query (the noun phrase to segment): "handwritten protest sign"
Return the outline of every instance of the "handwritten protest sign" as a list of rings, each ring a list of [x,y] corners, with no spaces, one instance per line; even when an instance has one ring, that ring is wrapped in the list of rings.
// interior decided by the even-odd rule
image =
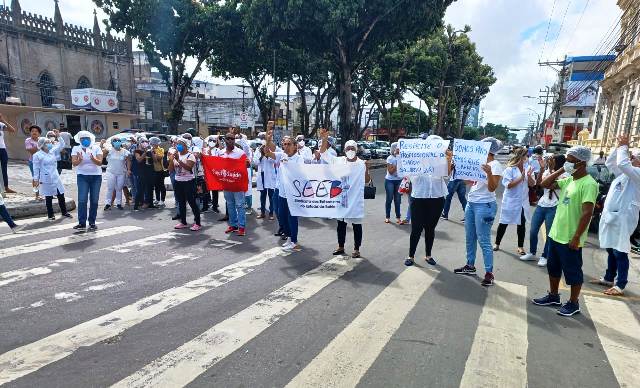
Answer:
[[[399,150],[398,175],[403,176],[430,174],[436,176],[448,176],[448,167],[445,153],[449,147],[450,141],[446,140],[401,139],[399,142]]]
[[[489,142],[474,141],[470,140],[455,139],[453,149],[453,160],[455,167],[455,172],[454,179],[458,179],[484,182],[488,181],[485,173],[481,168],[482,165],[487,163],[487,159],[489,152],[490,146]]]

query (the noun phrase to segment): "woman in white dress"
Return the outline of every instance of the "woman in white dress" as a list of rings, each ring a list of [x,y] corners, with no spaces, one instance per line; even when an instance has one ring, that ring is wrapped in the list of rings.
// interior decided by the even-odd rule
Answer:
[[[322,140],[320,151],[322,157],[328,164],[349,163],[357,163],[363,165],[365,169],[365,183],[371,182],[368,165],[362,160],[357,157],[357,143],[351,139],[345,143],[345,156],[341,157],[334,156],[328,151],[329,147],[328,138],[328,131],[324,128],[320,130],[319,136]],[[354,236],[354,250],[351,257],[358,258],[361,256],[359,250],[361,246],[363,237],[362,218],[351,218],[349,219],[337,219],[337,226],[338,247],[333,253],[333,255],[344,255],[345,251],[346,231],[348,223],[352,223]],[[364,196],[364,186],[362,186],[362,196]]]
[[[527,254],[524,250],[524,243],[526,231],[526,223],[530,218],[529,208],[530,208],[528,193],[530,187],[536,185],[532,167],[525,168],[525,164],[528,159],[528,151],[520,148],[508,162],[502,178],[502,183],[505,188],[503,195],[500,216],[500,222],[497,230],[497,234],[493,250],[498,251],[508,225],[517,225],[518,245],[517,253],[521,256]]]
[[[38,187],[41,195],[45,196],[48,219],[55,220],[52,202],[53,196],[57,197],[61,213],[64,217],[71,218],[72,216],[67,212],[65,199],[64,195],[65,191],[57,169],[57,159],[56,155],[65,145],[63,138],[55,145],[49,138],[42,137],[38,139],[38,150],[33,156],[33,186]]]

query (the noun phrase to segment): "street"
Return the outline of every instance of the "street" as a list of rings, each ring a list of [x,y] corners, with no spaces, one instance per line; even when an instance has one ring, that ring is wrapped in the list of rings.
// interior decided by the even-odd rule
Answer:
[[[635,369],[640,359],[640,260],[632,255],[626,298],[605,297],[600,288],[586,283],[581,302],[582,313],[571,318],[559,317],[553,308],[533,306],[529,299],[544,294],[548,287],[546,270],[531,262],[521,262],[516,254],[515,227],[510,227],[495,260],[496,286],[481,288],[480,277],[455,276],[451,270],[465,263],[464,228],[460,204],[454,199],[449,221],[439,221],[434,249],[435,268],[423,263],[424,241],[419,244],[415,267],[404,267],[411,226],[384,225],[384,171],[376,170],[373,175],[377,188],[377,199],[367,201],[362,258],[331,257],[336,245],[335,220],[301,219],[300,234],[301,252],[285,253],[280,249],[274,221],[249,219],[246,237],[227,236],[217,213],[204,214],[202,233],[172,230],[173,198],[165,210],[99,212],[97,233],[72,234],[73,219],[47,222],[42,218],[22,221],[29,228],[14,236],[4,224],[0,230],[0,384],[13,387],[161,386],[224,387],[346,387],[350,386],[393,387],[639,387],[640,379]],[[585,279],[601,276],[606,265],[605,252],[598,249],[597,236],[591,236],[584,252]],[[349,225],[346,249],[351,252],[353,236]],[[563,286],[562,300],[569,294]],[[476,266],[482,268],[481,253]]]

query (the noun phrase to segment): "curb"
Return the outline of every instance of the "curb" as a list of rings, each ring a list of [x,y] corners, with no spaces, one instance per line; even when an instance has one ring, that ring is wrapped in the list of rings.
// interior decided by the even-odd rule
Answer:
[[[47,216],[46,204],[42,201],[37,203],[31,202],[24,204],[7,204],[7,209],[12,218],[17,218],[15,219],[37,216]],[[72,211],[76,209],[76,204],[75,200],[66,200],[67,211]],[[60,208],[56,201],[54,201],[53,206],[55,213],[60,213]]]

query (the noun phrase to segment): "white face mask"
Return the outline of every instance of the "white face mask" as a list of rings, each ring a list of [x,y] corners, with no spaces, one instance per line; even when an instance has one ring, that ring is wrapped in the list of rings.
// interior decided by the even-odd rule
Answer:
[[[262,145],[266,145],[266,140],[263,139],[262,141],[261,139],[261,143]]]
[[[304,147],[305,146],[305,142],[302,140],[301,139],[298,143],[298,144],[300,147]]]
[[[216,144],[215,141],[209,141],[208,143],[211,148],[214,148]]]
[[[346,155],[347,159],[351,160],[355,158],[356,156],[356,151],[352,150],[348,150],[347,152],[346,150]]]
[[[563,167],[564,167],[565,172],[571,175],[575,172],[575,163],[569,162],[565,162]]]

